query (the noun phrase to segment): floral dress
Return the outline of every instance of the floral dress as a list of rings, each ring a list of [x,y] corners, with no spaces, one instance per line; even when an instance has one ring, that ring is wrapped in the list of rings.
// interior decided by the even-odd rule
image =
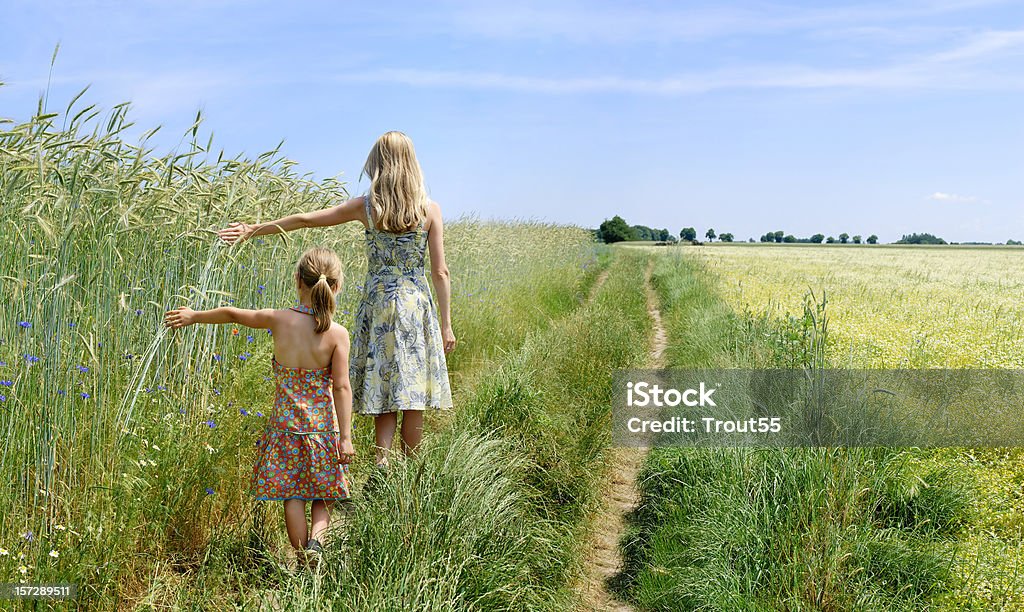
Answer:
[[[258,453],[253,469],[251,492],[257,500],[283,500],[287,499],[322,500],[340,500],[350,498],[347,465],[341,463],[340,435],[336,424],[330,368],[313,369],[291,368],[283,366],[274,358],[272,363],[276,386],[276,396],[273,412],[263,435],[257,443]],[[309,309],[301,305],[292,309],[309,314]]]
[[[370,195],[365,197],[368,226],[365,232],[368,267],[363,297],[356,313],[350,357],[350,374],[354,410],[363,415],[379,415],[396,411],[450,408],[452,403],[447,367],[439,324],[424,268],[428,233],[421,225],[411,232],[391,233],[377,230],[371,216]]]

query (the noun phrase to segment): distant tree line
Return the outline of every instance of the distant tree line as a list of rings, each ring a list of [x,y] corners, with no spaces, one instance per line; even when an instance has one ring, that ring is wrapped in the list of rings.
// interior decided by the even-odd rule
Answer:
[[[943,245],[948,244],[945,240],[929,233],[915,233],[907,235],[903,235],[901,239],[897,240],[895,244],[920,244]]]
[[[607,243],[630,241],[677,242],[675,236],[667,229],[659,229],[641,225],[630,225],[621,216],[617,215],[604,221],[597,230],[593,230],[596,238]],[[827,236],[819,232],[803,239],[780,230],[764,233],[758,240],[762,243],[865,244],[878,244],[878,235],[870,234],[866,239],[859,235],[850,235],[844,232],[837,236]],[[929,233],[914,233],[904,235],[894,243],[914,245],[920,244],[933,245],[958,244],[976,245],[993,244],[982,242],[949,243],[941,238]],[[716,240],[728,243],[735,242],[734,234],[727,232],[718,233],[714,228],[708,228],[703,237],[710,242]],[[693,243],[700,244],[696,227],[684,227],[679,233],[679,239]],[[1018,240],[1010,239],[1004,243],[1011,246],[1024,246],[1024,242]],[[752,237],[747,242],[755,242]]]
[[[596,238],[606,243],[612,243],[626,241],[641,241],[676,242],[675,236],[667,229],[657,229],[642,225],[630,225],[620,216],[616,215],[611,219],[606,219],[595,232]]]
[[[826,237],[824,234],[818,233],[806,238],[798,238],[791,234],[785,234],[782,230],[772,232],[768,232],[760,237],[760,242],[765,243],[815,243],[819,244],[823,243],[832,244],[836,243],[845,244],[851,243],[856,244],[860,244],[864,241],[868,244],[877,244],[878,240],[877,235],[872,234],[864,240],[861,235],[855,235],[851,236],[845,232],[840,234],[838,238],[831,236]]]

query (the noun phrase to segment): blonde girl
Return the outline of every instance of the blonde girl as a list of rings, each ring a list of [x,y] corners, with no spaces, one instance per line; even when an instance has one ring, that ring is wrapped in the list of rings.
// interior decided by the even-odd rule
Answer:
[[[353,387],[353,405],[360,414],[374,416],[378,466],[385,467],[401,415],[401,445],[406,454],[413,452],[421,441],[424,410],[450,408],[452,403],[445,355],[457,344],[450,320],[450,282],[444,254],[441,208],[427,197],[422,172],[411,141],[404,133],[393,131],[382,135],[373,146],[362,169],[371,182],[367,192],[332,208],[287,216],[264,224],[233,223],[218,233],[228,244],[254,237],[313,227],[325,227],[356,221],[364,226],[368,269],[363,295],[355,317],[350,375]],[[437,312],[426,280],[425,259],[429,250],[430,273],[437,302]]]

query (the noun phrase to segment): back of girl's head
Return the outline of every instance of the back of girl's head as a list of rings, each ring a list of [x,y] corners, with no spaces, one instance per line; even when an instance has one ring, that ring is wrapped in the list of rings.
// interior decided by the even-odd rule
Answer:
[[[326,331],[330,328],[336,306],[335,295],[342,285],[344,279],[341,263],[336,253],[328,249],[320,247],[308,249],[300,258],[297,267],[297,273],[300,281],[311,290],[311,306],[316,326],[315,330],[318,334]]]
[[[381,136],[373,146],[364,165],[363,171],[371,180],[370,192],[373,220],[382,231],[397,233],[413,230],[426,217],[427,197],[422,174],[411,139],[402,132],[390,131]]]

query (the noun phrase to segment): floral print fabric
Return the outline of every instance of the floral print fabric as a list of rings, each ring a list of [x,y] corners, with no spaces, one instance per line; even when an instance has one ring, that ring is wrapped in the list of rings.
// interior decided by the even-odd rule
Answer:
[[[329,368],[315,369],[288,368],[281,365],[274,358],[273,367],[276,383],[276,397],[273,412],[265,432],[257,443],[258,453],[253,469],[252,492],[257,500],[313,499],[334,500],[347,499],[350,495],[347,466],[340,463],[341,454],[340,439],[336,423]]]
[[[368,266],[363,298],[358,306],[352,338],[350,369],[354,409],[362,415],[376,415],[403,410],[441,409],[453,407],[440,329],[424,269],[428,234],[420,227],[413,231],[395,234],[376,230],[372,220],[369,194],[366,194],[366,213],[369,225],[365,232]]]

